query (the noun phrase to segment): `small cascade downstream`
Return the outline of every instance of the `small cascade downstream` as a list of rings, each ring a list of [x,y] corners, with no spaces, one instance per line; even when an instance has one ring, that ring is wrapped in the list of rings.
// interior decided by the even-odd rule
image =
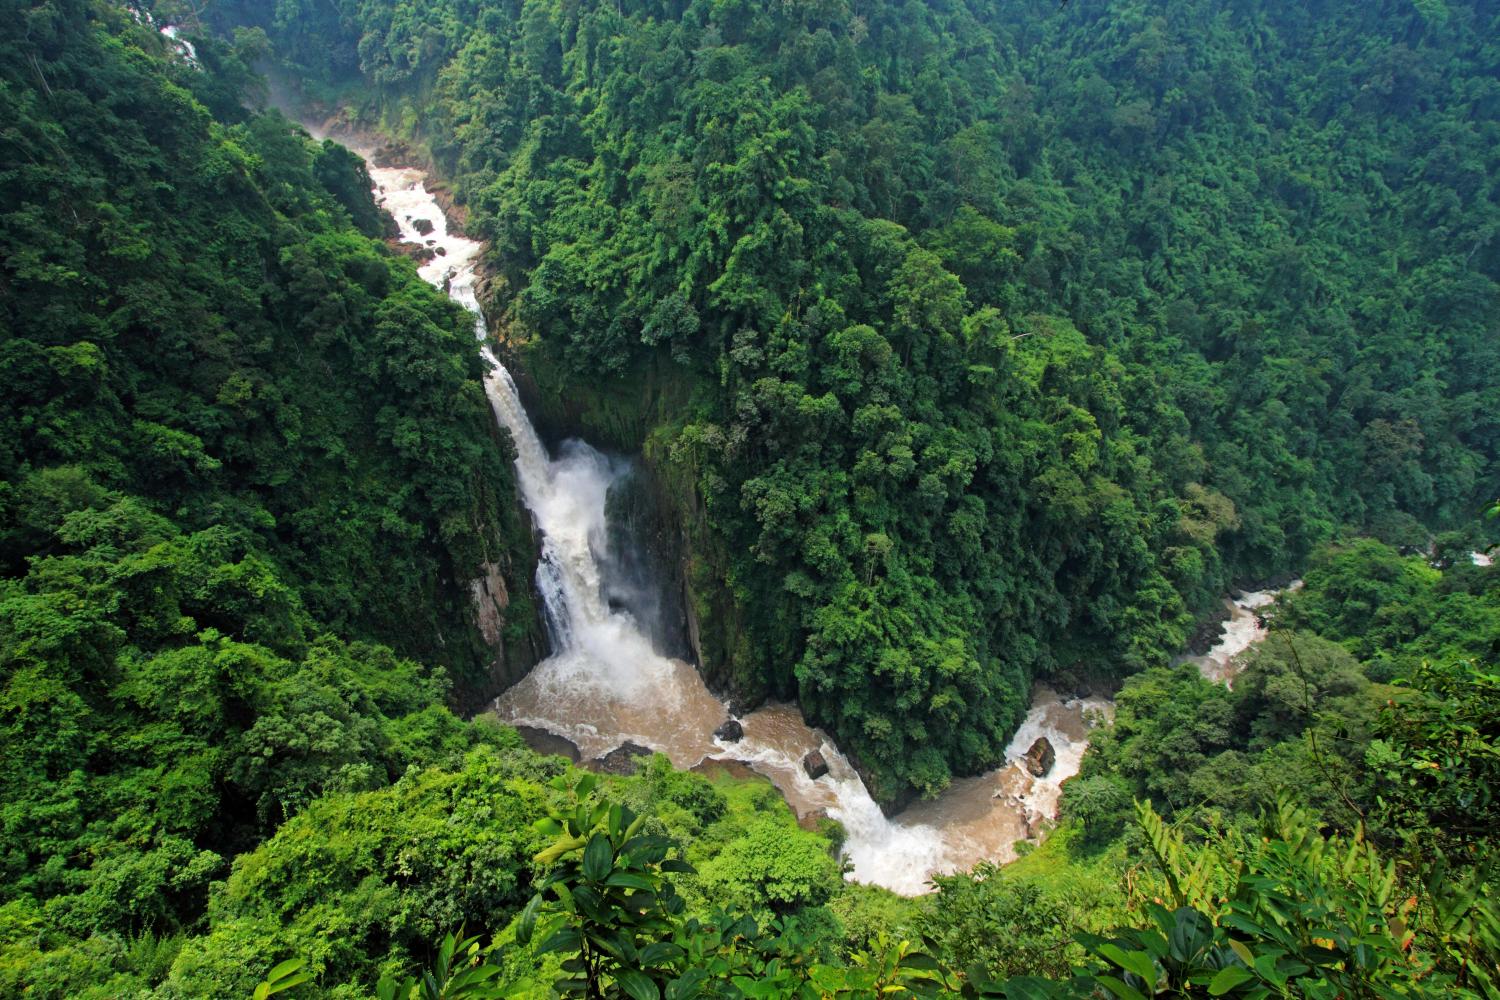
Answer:
[[[553,653],[494,703],[497,716],[510,723],[549,731],[573,742],[585,759],[602,756],[628,740],[666,754],[679,767],[690,768],[706,760],[741,761],[772,781],[801,816],[822,812],[844,824],[850,877],[911,895],[930,890],[930,875],[965,870],[982,860],[1007,861],[1015,857],[1017,843],[1037,836],[1044,824],[1055,818],[1062,782],[1077,773],[1092,728],[1112,716],[1113,704],[1103,697],[1066,697],[1039,685],[1029,714],[1008,749],[1006,765],[982,776],[958,780],[938,798],[912,806],[894,819],[884,815],[847,759],[824,733],[808,725],[795,705],[768,704],[742,718],[744,737],[735,743],[717,742],[712,733],[730,714],[691,664],[666,656],[629,612],[608,597],[611,571],[606,507],[611,488],[629,471],[629,463],[572,438],[551,453],[539,438],[523,407],[512,377],[487,345],[476,290],[479,243],[453,233],[419,170],[370,166],[377,201],[395,217],[404,240],[427,248],[434,255],[419,266],[420,275],[476,314],[475,328],[488,369],[485,387],[496,417],[514,439],[519,484],[542,541],[536,583]],[[1051,770],[1038,779],[1021,762],[1034,740],[1046,736],[1057,755]],[[817,780],[809,778],[801,763],[811,750],[820,750],[830,772]]]
[[[1215,644],[1201,655],[1180,657],[1177,661],[1196,665],[1205,679],[1231,687],[1242,666],[1240,655],[1266,637],[1268,632],[1260,613],[1270,605],[1285,591],[1296,591],[1302,587],[1302,580],[1294,580],[1284,590],[1242,591],[1224,602],[1230,615],[1223,625],[1223,633]]]

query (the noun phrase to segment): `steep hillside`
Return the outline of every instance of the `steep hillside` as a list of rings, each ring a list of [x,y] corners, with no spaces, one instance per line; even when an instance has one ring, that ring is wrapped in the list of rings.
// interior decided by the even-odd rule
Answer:
[[[682,493],[707,673],[742,696],[791,695],[857,754],[887,801],[993,764],[1018,718],[1031,677],[1068,671],[1117,675],[1165,661],[1228,582],[1282,574],[1340,529],[1425,544],[1427,528],[1466,525],[1499,488],[1500,337],[1496,10],[1488,3],[1257,5],[1105,3],[484,3],[348,0],[337,4],[227,5],[228,17],[261,24],[308,90],[425,141],[491,243],[498,301],[554,408],[649,449]]]
[[[232,88],[253,79],[234,50],[202,40],[191,62],[161,35],[113,5],[73,0],[48,4],[5,3],[0,19],[0,366],[6,385],[0,415],[0,902],[33,901],[70,931],[164,932],[196,922],[227,861],[326,791],[381,788],[413,765],[445,760],[489,736],[465,728],[442,704],[494,688],[501,673],[534,663],[530,538],[519,516],[511,470],[487,409],[469,318],[420,280],[409,262],[384,247],[362,164],[341,147],[314,144],[284,117],[242,113]],[[478,626],[469,583],[492,568],[510,592],[503,633],[490,645]]]

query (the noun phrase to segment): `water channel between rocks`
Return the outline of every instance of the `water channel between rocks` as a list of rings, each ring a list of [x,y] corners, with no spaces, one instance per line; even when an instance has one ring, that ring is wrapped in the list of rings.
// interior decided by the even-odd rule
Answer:
[[[1067,697],[1039,684],[1026,719],[1008,748],[1006,765],[981,776],[956,780],[940,797],[913,805],[896,817],[885,817],[850,764],[824,732],[808,726],[794,705],[768,704],[742,718],[744,736],[736,743],[717,742],[712,733],[728,716],[727,707],[707,689],[693,665],[663,656],[631,615],[606,599],[611,565],[604,510],[610,487],[628,471],[628,463],[572,438],[552,453],[541,443],[517,395],[515,383],[487,345],[476,292],[476,266],[482,245],[450,231],[444,214],[418,169],[369,166],[378,202],[396,218],[403,240],[426,248],[432,255],[418,266],[420,275],[476,315],[476,332],[487,366],[486,389],[496,416],[515,440],[519,484],[542,540],[536,579],[553,654],[495,702],[495,713],[505,722],[549,731],[574,742],[585,759],[601,756],[628,740],[664,753],[679,767],[690,768],[707,760],[740,761],[772,781],[800,816],[822,812],[844,824],[850,877],[912,895],[929,890],[931,874],[964,870],[983,860],[1012,861],[1019,845],[1056,817],[1062,782],[1077,773],[1092,728],[1110,719],[1114,705],[1104,697]],[[1254,613],[1275,595],[1260,592],[1239,597],[1221,642],[1195,661],[1210,679],[1229,681],[1232,659],[1264,634]],[[1056,759],[1043,777],[1034,777],[1022,759],[1035,740],[1047,737]],[[812,750],[820,751],[830,772],[814,781],[803,768],[803,757]]]

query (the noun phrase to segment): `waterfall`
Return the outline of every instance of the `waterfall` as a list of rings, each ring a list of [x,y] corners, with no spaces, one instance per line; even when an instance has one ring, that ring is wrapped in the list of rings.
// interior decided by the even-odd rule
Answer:
[[[821,811],[846,827],[844,854],[852,877],[910,894],[928,891],[930,874],[966,869],[981,860],[1010,860],[1017,842],[1035,835],[1037,824],[1054,816],[1060,783],[1076,772],[1092,724],[1110,708],[1103,700],[1064,699],[1043,688],[1008,753],[1009,764],[981,777],[962,779],[935,801],[918,804],[894,819],[884,815],[847,759],[824,733],[807,725],[794,705],[769,704],[743,717],[744,739],[732,744],[717,742],[711,734],[729,714],[691,664],[662,655],[629,612],[611,605],[607,497],[630,466],[573,438],[551,455],[525,413],[513,378],[486,344],[476,286],[480,244],[450,232],[445,216],[416,169],[370,167],[378,201],[395,217],[403,238],[432,254],[418,269],[422,277],[475,314],[475,330],[486,366],[485,388],[495,416],[514,441],[519,487],[542,541],[535,580],[552,654],[497,700],[495,710],[503,720],[561,734],[589,757],[600,756],[628,740],[665,753],[679,767],[692,767],[707,759],[743,761],[774,782],[800,816]],[[1045,778],[1035,780],[1016,761],[1039,734],[1052,739],[1059,761]],[[802,767],[803,756],[816,749],[823,755],[830,773],[814,781]]]

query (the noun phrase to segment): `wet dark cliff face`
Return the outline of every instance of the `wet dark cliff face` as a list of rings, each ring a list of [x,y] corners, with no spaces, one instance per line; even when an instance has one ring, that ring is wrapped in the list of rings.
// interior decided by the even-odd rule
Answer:
[[[661,655],[696,663],[697,657],[690,638],[688,618],[683,598],[681,537],[655,476],[638,462],[610,488],[606,506],[609,533],[604,597],[612,608],[630,613]]]
[[[565,437],[580,437],[616,453],[633,456],[632,482],[611,498],[626,532],[610,542],[617,553],[635,548],[633,579],[650,586],[652,597],[624,592],[611,596],[640,619],[664,655],[677,656],[695,664],[710,689],[742,713],[761,703],[769,694],[752,669],[739,611],[729,587],[723,542],[707,521],[691,470],[674,465],[663,447],[653,447],[657,430],[669,422],[669,414],[687,409],[698,376],[663,356],[621,375],[584,382],[556,362],[542,343],[501,347],[502,358],[513,373],[523,402],[543,439],[553,448]]]

